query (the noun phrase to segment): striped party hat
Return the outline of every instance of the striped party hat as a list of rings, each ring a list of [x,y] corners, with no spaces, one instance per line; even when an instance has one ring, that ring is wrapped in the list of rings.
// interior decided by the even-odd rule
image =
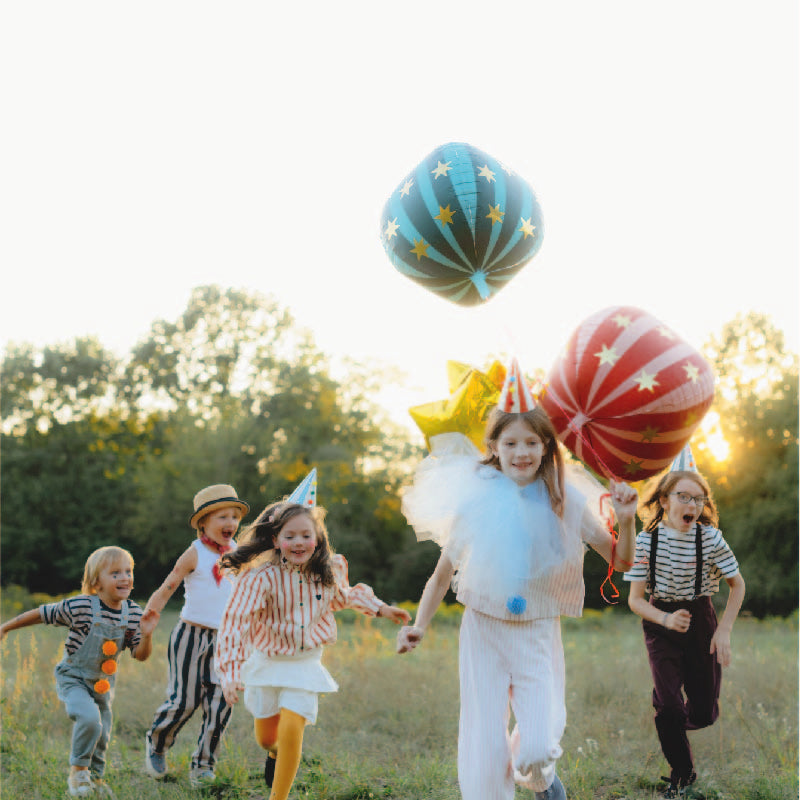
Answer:
[[[315,467],[310,472],[288,497],[287,502],[296,503],[308,508],[312,508],[316,507],[317,484],[317,472]]]
[[[498,400],[498,408],[509,413],[522,413],[533,410],[535,403],[527,383],[520,369],[517,359],[513,358],[507,370],[505,381]]]
[[[691,471],[696,472],[698,471],[696,465],[690,446],[687,444],[675,459],[670,467],[670,471]]]

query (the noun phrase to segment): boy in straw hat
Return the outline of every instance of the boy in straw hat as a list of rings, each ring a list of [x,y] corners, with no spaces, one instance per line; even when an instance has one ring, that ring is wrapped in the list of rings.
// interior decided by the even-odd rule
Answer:
[[[169,575],[148,601],[146,609],[160,613],[180,584],[184,584],[185,600],[179,621],[172,632],[168,647],[169,674],[166,700],[156,711],[152,725],[146,736],[146,773],[157,780],[167,775],[166,753],[173,744],[177,733],[201,705],[203,717],[196,749],[192,755],[190,781],[194,787],[215,779],[214,767],[221,738],[229,722],[232,709],[225,699],[213,666],[217,632],[225,605],[231,592],[231,583],[224,579],[217,563],[221,556],[235,549],[234,538],[242,518],[249,510],[248,504],[239,499],[235,489],[226,483],[203,488],[194,496],[194,510],[188,522],[197,532],[197,537],[178,559]]]

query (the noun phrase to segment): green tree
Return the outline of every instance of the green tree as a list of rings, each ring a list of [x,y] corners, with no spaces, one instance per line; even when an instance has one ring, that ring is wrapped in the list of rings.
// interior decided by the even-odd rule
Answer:
[[[730,448],[729,457],[719,463],[702,450],[698,455],[698,466],[711,482],[720,511],[721,527],[739,561],[747,586],[746,609],[758,616],[789,613],[797,608],[798,562],[798,356],[786,351],[783,335],[764,315],[751,313],[738,316],[723,328],[721,335],[710,340],[706,353],[714,367],[718,381],[714,409],[720,414],[720,428]]]

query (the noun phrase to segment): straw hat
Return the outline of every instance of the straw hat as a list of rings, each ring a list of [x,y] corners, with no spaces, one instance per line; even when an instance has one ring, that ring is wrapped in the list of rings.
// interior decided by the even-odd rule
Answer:
[[[224,484],[218,484],[209,486],[199,491],[194,498],[194,512],[189,519],[189,524],[196,529],[198,520],[203,516],[217,509],[232,506],[240,509],[243,516],[249,512],[249,505],[238,498],[236,491],[232,486]]]

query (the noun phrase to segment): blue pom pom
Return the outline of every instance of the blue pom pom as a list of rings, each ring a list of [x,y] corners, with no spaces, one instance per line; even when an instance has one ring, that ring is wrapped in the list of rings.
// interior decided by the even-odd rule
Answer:
[[[506,605],[510,613],[517,615],[523,613],[527,606],[527,601],[522,597],[518,595],[508,598]]]

